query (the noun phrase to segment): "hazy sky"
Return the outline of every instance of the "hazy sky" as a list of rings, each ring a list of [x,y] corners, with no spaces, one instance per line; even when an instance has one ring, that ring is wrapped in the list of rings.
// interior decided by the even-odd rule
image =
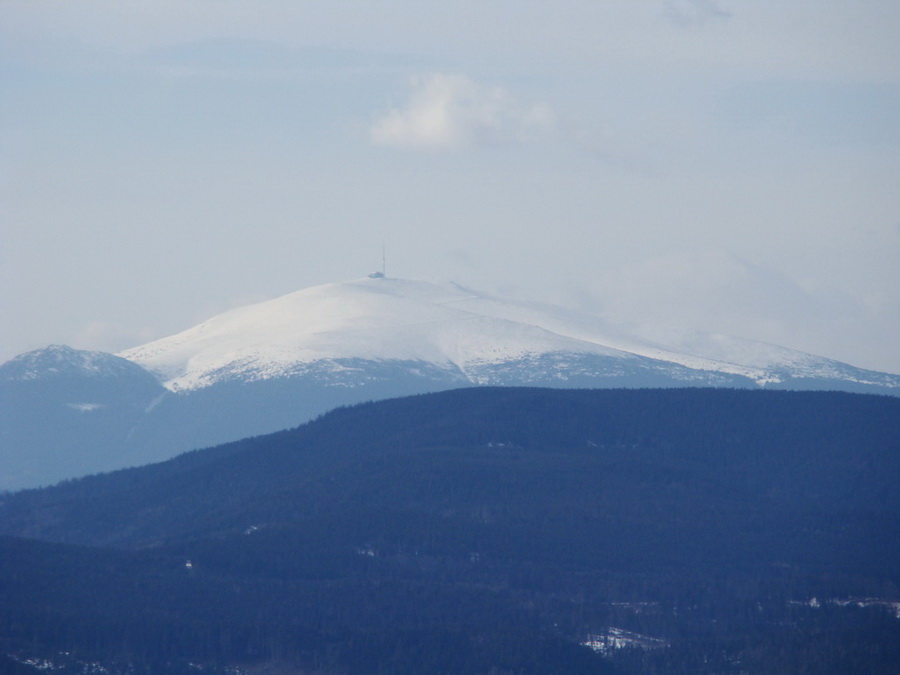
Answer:
[[[760,339],[897,374],[900,370],[900,5],[896,0],[461,0],[445,3],[398,0],[300,1],[165,0],[60,2],[5,0],[0,5],[0,360],[51,343],[114,351],[181,330],[230,307],[377,271],[386,244],[388,276],[453,280],[488,291],[591,309],[617,320],[684,326]]]

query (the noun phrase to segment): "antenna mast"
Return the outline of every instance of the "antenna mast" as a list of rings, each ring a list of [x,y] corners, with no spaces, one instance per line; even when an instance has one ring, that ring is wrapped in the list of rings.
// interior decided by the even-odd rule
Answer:
[[[385,245],[383,242],[382,251],[382,270],[379,272],[374,272],[368,275],[369,278],[377,279],[380,278],[385,278],[386,268],[386,258]]]

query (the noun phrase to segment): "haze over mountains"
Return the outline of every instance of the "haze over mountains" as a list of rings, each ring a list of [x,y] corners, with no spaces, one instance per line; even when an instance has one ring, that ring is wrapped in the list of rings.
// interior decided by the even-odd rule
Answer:
[[[0,489],[31,487],[81,475],[165,459],[184,451],[295,426],[335,407],[375,399],[476,385],[574,387],[578,388],[703,386],[752,388],[829,389],[900,394],[900,376],[864,370],[823,357],[740,338],[614,326],[600,318],[557,307],[506,301],[452,284],[375,277],[315,287],[223,313],[181,333],[130,349],[116,356],[55,346],[21,355],[0,367]]]

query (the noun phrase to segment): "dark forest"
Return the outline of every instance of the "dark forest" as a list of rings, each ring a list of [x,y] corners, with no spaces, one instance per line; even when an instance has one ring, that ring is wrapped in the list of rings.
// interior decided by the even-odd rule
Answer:
[[[689,389],[629,390],[466,389],[337,409],[299,428],[186,454],[163,463],[0,496],[0,672],[52,672],[181,673],[893,673],[900,665],[900,398],[843,393]]]

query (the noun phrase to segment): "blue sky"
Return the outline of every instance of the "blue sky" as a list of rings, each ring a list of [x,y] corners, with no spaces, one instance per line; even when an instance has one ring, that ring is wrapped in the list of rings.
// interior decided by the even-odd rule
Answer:
[[[390,276],[453,280],[487,291],[590,309],[617,320],[675,325],[760,339],[877,369],[900,372],[900,50],[900,6],[895,1],[653,0],[422,3],[391,0],[380,2],[55,2],[6,0],[0,14],[0,360],[49,343],[115,351],[181,330],[221,310],[321,283],[359,277],[379,267],[384,243]]]

